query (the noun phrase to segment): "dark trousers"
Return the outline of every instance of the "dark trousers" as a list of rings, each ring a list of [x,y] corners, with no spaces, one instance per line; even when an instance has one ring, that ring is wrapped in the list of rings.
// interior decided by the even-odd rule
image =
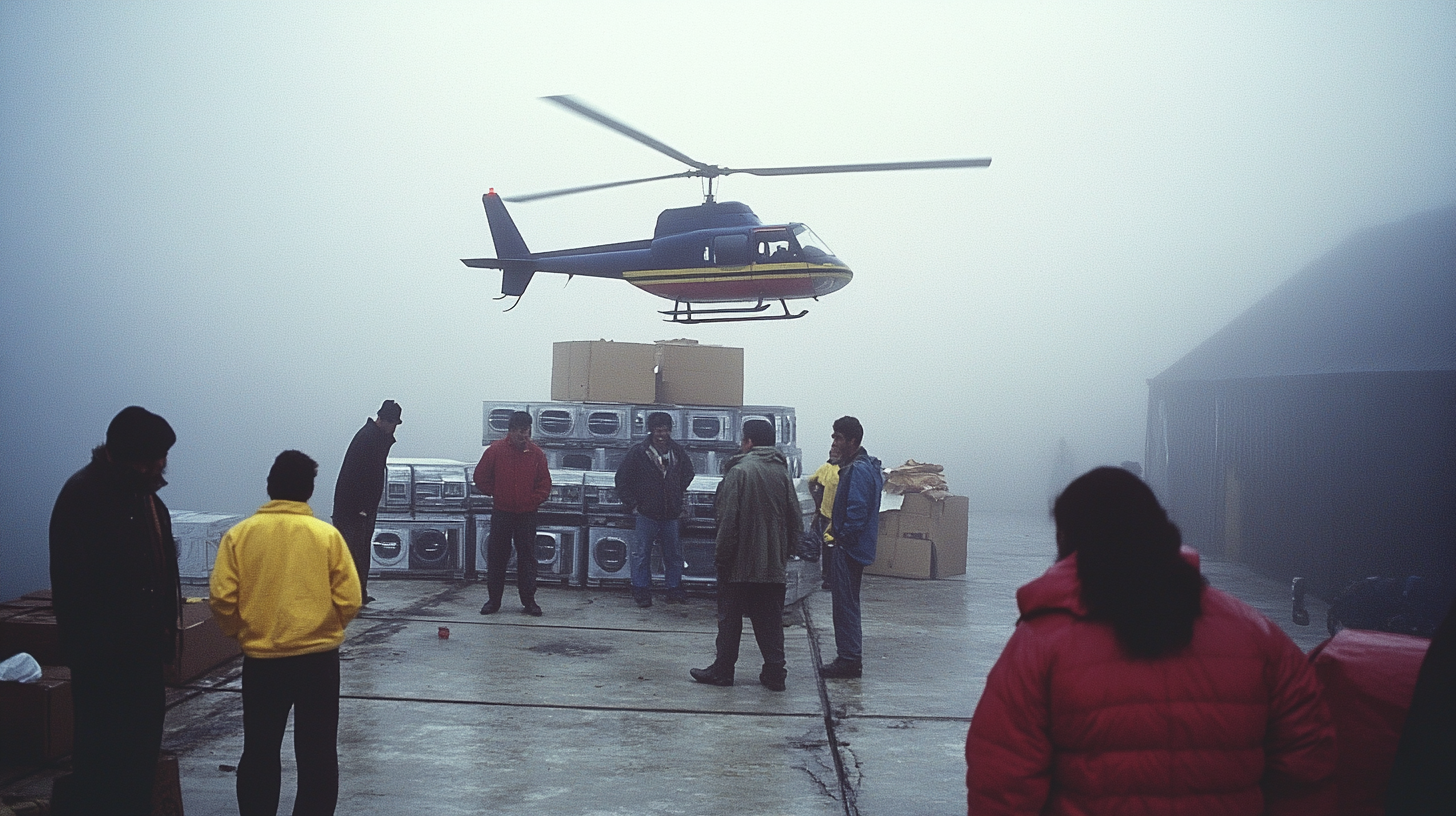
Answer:
[[[360,583],[361,593],[361,600],[368,597],[367,589],[368,575],[371,564],[371,550],[376,514],[372,512],[365,516],[354,514],[347,516],[335,516],[332,520],[334,525],[343,536],[354,562]]]
[[[536,590],[537,564],[535,553],[535,541],[537,516],[535,512],[515,513],[496,510],[491,513],[490,530],[487,546],[487,589],[490,602],[499,603],[503,595],[506,571],[513,548],[516,555],[517,587],[522,604],[528,606],[533,603]]]
[[[293,811],[294,816],[333,815],[338,795],[337,731],[339,716],[340,661],[338,649],[298,656],[266,659],[245,657],[243,666],[244,748],[237,772],[237,799],[241,816],[276,816],[279,807],[281,780],[281,748],[291,708],[294,714],[294,738],[298,788]]]
[[[119,660],[81,662],[71,667],[74,723],[73,774],[71,785],[74,792],[74,812],[102,816],[114,814],[149,814],[165,716],[165,694],[162,663],[154,661],[136,662]]]
[[[860,591],[864,566],[849,557],[841,546],[826,548],[825,564],[829,567],[828,579],[832,596],[832,614],[837,654],[839,658],[855,663],[861,663],[863,641],[861,617]]]
[[[717,609],[718,631],[713,671],[719,675],[731,678],[738,658],[743,627],[742,619],[746,615],[752,623],[755,638],[763,658],[762,677],[783,681],[787,674],[782,619],[786,586],[782,584],[752,583],[720,583],[717,590]]]

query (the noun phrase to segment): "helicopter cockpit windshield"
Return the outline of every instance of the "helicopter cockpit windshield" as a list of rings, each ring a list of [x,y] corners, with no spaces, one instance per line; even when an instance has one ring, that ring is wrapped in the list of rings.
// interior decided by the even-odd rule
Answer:
[[[800,248],[803,260],[813,263],[822,262],[826,257],[834,255],[827,246],[807,225],[799,223],[789,225]]]

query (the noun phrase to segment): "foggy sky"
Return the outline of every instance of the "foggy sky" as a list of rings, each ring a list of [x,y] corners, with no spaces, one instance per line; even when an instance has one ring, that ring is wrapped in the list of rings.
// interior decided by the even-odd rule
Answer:
[[[179,434],[163,496],[172,508],[247,513],[266,500],[263,477],[278,450],[299,447],[322,463],[314,510],[327,518],[338,464],[351,435],[386,397],[405,407],[395,456],[478,457],[482,399],[548,400],[552,341],[599,338],[641,342],[678,337],[745,347],[745,400],[798,407],[807,463],[827,451],[830,421],[847,412],[863,419],[866,448],[890,465],[912,458],[946,464],[949,483],[978,509],[1043,509],[1061,439],[1079,469],[1143,458],[1146,382],[1287,278],[1357,230],[1456,201],[1456,7],[1449,3],[901,3],[848,8],[836,3],[9,3],[0,4],[0,401],[5,490],[0,495],[0,598],[45,585],[45,526],[55,495],[121,407],[138,403],[167,417]],[[853,283],[790,323],[681,327],[659,322],[664,302],[620,282],[538,275],[518,309],[503,315],[498,271],[465,269],[457,259],[494,255],[479,198],[491,186],[506,195],[680,171],[672,160],[538,100],[570,92],[700,161],[741,167],[993,156],[990,169],[724,180],[719,199],[746,201],[767,222],[807,222],[856,273]],[[660,209],[699,203],[699,183],[683,180],[511,206],[532,250],[648,238]]]

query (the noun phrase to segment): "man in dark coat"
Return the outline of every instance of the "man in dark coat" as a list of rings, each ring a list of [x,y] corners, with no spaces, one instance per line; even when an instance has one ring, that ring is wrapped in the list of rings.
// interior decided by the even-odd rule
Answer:
[[[149,813],[165,713],[164,666],[175,659],[181,598],[176,553],[168,509],[155,492],[166,484],[163,475],[175,434],[164,418],[133,405],[120,411],[109,425],[105,444],[93,449],[91,462],[69,478],[56,500],[49,525],[50,567],[54,607],[62,648],[72,673],[74,724],[73,780],[74,812],[90,814]]]
[[[652,412],[647,419],[649,439],[630,448],[616,472],[615,485],[620,499],[627,510],[634,513],[635,532],[629,557],[632,591],[636,605],[644,608],[652,606],[650,590],[650,555],[654,538],[661,547],[668,603],[686,603],[686,598],[681,586],[683,559],[679,533],[679,520],[683,513],[685,493],[695,474],[693,466],[685,450],[671,438],[672,418],[665,412]]]
[[[386,479],[386,462],[390,448],[395,442],[394,432],[401,423],[401,408],[394,400],[385,400],[374,420],[368,420],[352,439],[340,469],[335,489],[332,522],[344,537],[356,566],[365,605],[375,599],[367,593],[368,572],[371,562],[370,549],[378,507]]]
[[[803,531],[798,495],[788,475],[786,458],[774,446],[774,427],[765,420],[754,419],[744,423],[742,453],[730,460],[716,497],[718,529],[715,542],[718,591],[716,658],[708,668],[690,670],[691,677],[698,682],[717,686],[732,686],[742,633],[742,617],[749,616],[763,660],[759,683],[773,691],[785,691],[787,674],[782,617],[786,585],[786,564]]]

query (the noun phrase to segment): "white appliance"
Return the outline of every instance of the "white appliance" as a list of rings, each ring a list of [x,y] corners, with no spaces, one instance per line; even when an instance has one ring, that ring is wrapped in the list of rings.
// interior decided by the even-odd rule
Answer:
[[[614,519],[614,526],[595,526],[588,528],[588,541],[585,576],[588,585],[599,585],[604,582],[630,582],[630,567],[628,561],[631,539],[635,533],[630,519]]]
[[[183,582],[191,583],[204,582],[209,580],[221,539],[230,528],[246,518],[240,515],[171,510],[170,515],[173,536],[177,546],[179,575]]]
[[[578,569],[583,560],[585,549],[581,526],[538,525],[536,534],[535,549],[538,583],[555,581],[564,586],[583,583]],[[476,562],[478,572],[483,575],[487,567],[487,548],[490,524],[488,516],[479,516],[476,521]],[[513,583],[516,573],[516,554],[513,547],[507,569],[507,584]]]
[[[389,574],[408,573],[418,575],[459,575],[463,568],[463,549],[466,538],[466,519],[462,516],[392,516],[380,516],[376,521],[371,547],[371,573]]]

